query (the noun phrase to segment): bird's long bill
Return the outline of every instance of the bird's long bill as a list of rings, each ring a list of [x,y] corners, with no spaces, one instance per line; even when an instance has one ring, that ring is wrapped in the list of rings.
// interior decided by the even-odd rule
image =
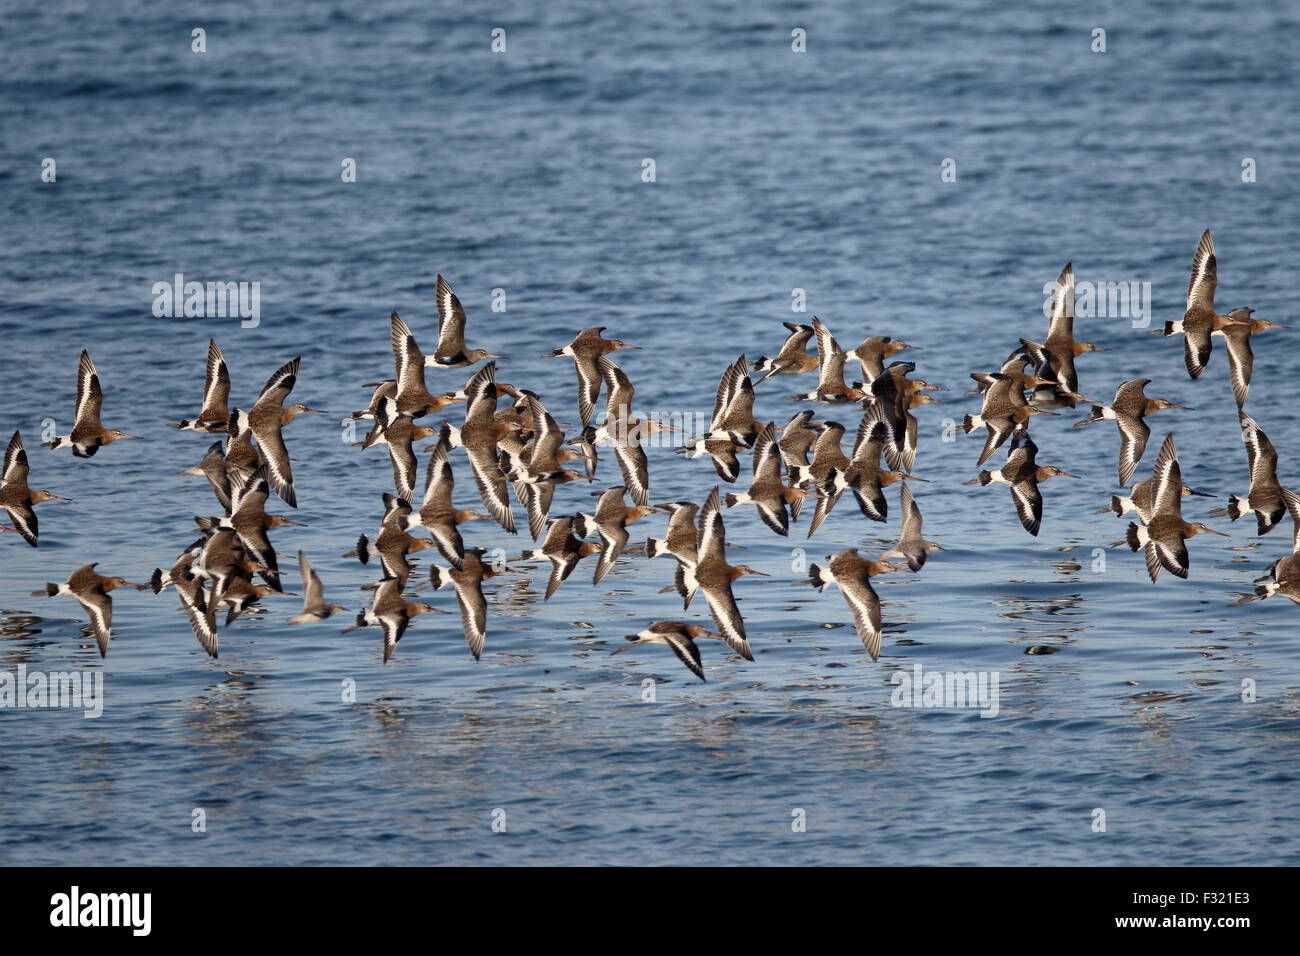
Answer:
[[[1067,477],[1074,478],[1078,479],[1082,477],[1071,473],[1067,473],[1062,471],[1058,471],[1058,475],[1062,477]]]
[[[616,654],[637,646],[642,642],[633,635],[626,638],[629,642],[614,649],[612,653]]]
[[[751,568],[749,573],[754,575],[761,576],[771,576],[767,573],[758,571],[752,569]]]
[[[120,439],[131,439],[142,440],[143,436],[140,436],[128,434],[122,434],[117,437]]]
[[[1169,406],[1170,408],[1186,410],[1196,410],[1192,407],[1179,405],[1171,403]]]
[[[1217,495],[1199,492],[1189,488],[1187,490],[1187,494],[1192,496],[1211,497],[1217,497]]]
[[[951,390],[947,387],[929,384],[928,383],[920,388],[923,390],[949,391]]]
[[[1204,532],[1220,536],[1228,537],[1231,535],[1206,527]]]
[[[57,500],[62,501],[71,502],[74,500],[69,498],[53,495],[49,495],[48,500]]]
[[[929,483],[929,479],[925,479],[921,477],[903,473],[898,476],[902,480],[920,481],[921,482]]]
[[[305,408],[303,413],[310,413],[329,414],[326,410],[317,409],[313,408]]]

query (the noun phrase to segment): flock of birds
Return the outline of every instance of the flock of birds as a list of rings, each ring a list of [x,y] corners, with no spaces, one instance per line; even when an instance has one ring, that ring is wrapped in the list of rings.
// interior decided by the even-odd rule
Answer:
[[[696,640],[716,638],[745,659],[754,659],[732,587],[740,577],[764,573],[727,560],[723,507],[753,506],[766,527],[785,537],[808,499],[814,504],[807,534],[813,536],[847,489],[870,521],[887,521],[886,488],[899,482],[902,517],[898,543],[873,560],[847,548],[808,568],[808,583],[823,591],[835,583],[849,606],[862,644],[875,661],[881,650],[881,606],[870,579],[888,571],[920,571],[938,544],[923,539],[921,511],[911,489],[919,426],[912,411],[946,389],[912,376],[916,365],[893,357],[916,346],[874,335],[846,353],[821,319],[792,324],[779,352],[750,366],[743,354],[722,374],[708,430],[676,448],[688,458],[708,457],[722,482],[738,482],[743,452],[750,451],[752,478],[746,491],[722,495],[716,485],[701,505],[683,500],[651,505],[646,439],[676,428],[632,415],[633,384],[610,354],[636,346],[603,337],[604,327],[588,328],[543,358],[571,358],[575,369],[581,432],[568,439],[535,391],[496,381],[496,354],[465,346],[466,314],[448,283],[437,276],[438,342],[432,354],[422,353],[410,328],[395,311],[389,318],[395,377],[373,383],[370,404],[344,421],[372,423],[360,447],[387,449],[394,479],[376,535],[362,535],[348,556],[379,565],[381,579],[364,585],[371,601],[345,630],[379,627],[387,663],[414,617],[443,609],[408,598],[412,554],[435,548],[444,563],[431,565],[429,583],[454,589],[469,650],[477,660],[484,649],[488,612],[481,582],[512,569],[480,547],[466,547],[458,527],[478,518],[516,534],[511,494],[527,516],[529,534],[542,544],[514,560],[549,562],[548,601],[583,559],[596,554],[595,585],[629,549],[629,526],[651,514],[667,515],[666,534],[645,541],[645,555],[675,559],[674,586],[686,610],[701,590],[716,630],[682,620],[655,620],[615,652],[648,643],[666,645],[698,678],[706,677]],[[293,509],[298,505],[283,431],[297,416],[322,410],[285,402],[296,384],[300,358],[277,369],[248,411],[229,408],[230,376],[217,342],[210,340],[201,410],[172,428],[221,436],[186,474],[205,477],[224,515],[194,517],[199,534],[168,570],[156,569],[147,585],[101,575],[91,563],[36,595],[73,595],[86,610],[101,656],[109,649],[114,588],[175,589],[199,644],[214,658],[219,653],[218,610],[228,626],[267,595],[285,595],[269,531],[294,521],[265,510],[272,493]],[[1127,487],[1144,455],[1151,432],[1145,417],[1179,405],[1144,394],[1150,379],[1123,382],[1109,406],[1080,395],[1075,360],[1100,348],[1073,338],[1074,276],[1068,264],[1055,283],[1048,334],[1041,344],[1023,338],[996,372],[972,372],[981,409],[963,418],[963,431],[986,430],[979,467],[1010,440],[1006,461],[965,484],[1007,484],[1024,530],[1037,536],[1044,515],[1040,484],[1053,476],[1079,477],[1039,461],[1028,427],[1032,418],[1090,402],[1090,415],[1075,425],[1114,420],[1119,430],[1118,480]],[[1215,312],[1216,258],[1208,229],[1196,248],[1184,317],[1157,332],[1183,336],[1187,372],[1198,379],[1210,358],[1214,336],[1224,339],[1249,469],[1249,490],[1210,515],[1235,519],[1253,511],[1261,536],[1290,514],[1295,525],[1292,552],[1273,563],[1255,594],[1280,594],[1300,604],[1300,500],[1277,482],[1277,451],[1244,409],[1253,368],[1251,336],[1279,326],[1240,308],[1224,315]],[[1190,561],[1185,539],[1217,530],[1182,519],[1181,498],[1202,493],[1184,486],[1171,433],[1161,443],[1151,475],[1115,497],[1100,512],[1137,513],[1122,544],[1142,551],[1153,583],[1162,569],[1186,579]],[[817,371],[817,388],[788,399],[862,411],[850,452],[845,452],[846,425],[801,409],[781,429],[753,417],[755,387],[773,378]],[[101,425],[102,387],[89,353],[80,354],[74,428],[42,446],[91,458],[103,445],[137,437]],[[35,504],[60,497],[29,486],[23,438],[15,431],[4,456],[0,501],[18,533],[33,547],[39,542]],[[603,448],[611,448],[622,482],[598,494],[592,512],[550,516],[556,485],[593,480]],[[320,622],[346,609],[325,600],[321,581],[302,551],[297,552],[304,607],[287,624]],[[464,452],[485,511],[455,508],[453,453]],[[426,385],[426,369],[463,369],[485,361],[461,390],[433,394]],[[464,404],[464,423],[416,424],[458,402]],[[606,419],[593,423],[602,386],[606,393]],[[857,362],[862,380],[845,383],[848,362]],[[427,453],[421,489],[419,455]]]

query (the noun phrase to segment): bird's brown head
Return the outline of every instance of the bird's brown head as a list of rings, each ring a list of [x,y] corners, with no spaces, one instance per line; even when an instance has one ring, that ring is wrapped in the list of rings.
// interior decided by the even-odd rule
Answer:
[[[1184,535],[1187,537],[1202,533],[1207,533],[1226,537],[1229,535],[1213,529],[1204,524],[1199,522],[1185,525]]]
[[[505,356],[491,353],[483,349],[477,349],[468,350],[466,354],[471,364],[476,363],[485,359],[505,359]],[[497,394],[501,394],[500,387]]]
[[[292,520],[281,515],[271,515],[267,517],[266,526],[268,529],[286,525],[300,526],[301,523]]]
[[[1054,466],[1043,466],[1038,469],[1037,480],[1041,482],[1056,476],[1075,478],[1080,478],[1080,476],[1066,472]]]
[[[101,582],[101,587],[105,592],[122,587],[138,587],[120,577],[111,577]]]
[[[640,346],[632,345],[627,344],[620,340],[609,340],[609,351],[625,350],[630,349],[640,349]]]
[[[900,568],[886,561],[873,561],[869,560],[866,562],[869,576],[873,576],[886,573],[899,571]]]
[[[312,408],[303,403],[296,403],[285,409],[294,417],[301,414],[307,413],[326,414],[325,410]]]
[[[578,547],[579,554],[583,557],[585,557],[602,551],[602,545],[596,542],[584,541]]]
[[[1058,415],[1058,413],[1050,411],[1031,405],[1019,406],[1018,413],[1026,418],[1035,415],[1046,415],[1053,416]]]
[[[111,429],[107,431],[106,436],[103,440],[104,445],[117,440],[126,439],[139,439],[142,437],[123,432],[116,429]]]
[[[733,580],[745,575],[770,576],[767,573],[755,570],[745,565],[736,565],[731,568],[731,575]]]
[[[1194,410],[1192,407],[1184,406],[1162,399],[1154,399],[1153,402],[1156,411],[1166,409],[1171,409]]]
[[[52,500],[71,501],[72,499],[61,497],[44,490],[39,490],[30,492],[31,500],[33,504],[45,501]]]

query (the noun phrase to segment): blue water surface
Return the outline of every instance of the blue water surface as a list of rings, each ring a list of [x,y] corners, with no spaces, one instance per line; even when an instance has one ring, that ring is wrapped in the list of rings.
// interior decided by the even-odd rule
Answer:
[[[958,2],[609,5],[571,0],[534,4],[87,3],[11,2],[0,24],[0,433],[23,430],[36,486],[76,500],[40,505],[41,547],[0,535],[0,670],[103,669],[103,717],[66,710],[0,710],[0,862],[32,864],[1252,864],[1300,862],[1300,610],[1284,599],[1235,604],[1290,546],[1289,523],[1260,540],[1249,518],[1192,541],[1192,579],[1149,581],[1140,556],[1117,548],[1127,522],[1096,512],[1116,490],[1114,426],[1071,427],[1085,408],[1032,423],[1041,459],[1083,477],[1049,481],[1041,535],[1025,534],[1005,488],[966,487],[981,443],[950,427],[979,404],[964,395],[971,371],[995,369],[1020,337],[1042,340],[1044,286],[1071,260],[1080,282],[1150,282],[1152,329],[1180,316],[1196,237],[1215,231],[1221,309],[1244,305],[1291,325],[1298,257],[1295,7],[1194,2],[1006,5]],[[476,663],[465,648],[451,591],[417,593],[452,614],[418,617],[386,667],[377,631],[285,625],[298,602],[276,597],[223,632],[219,661],[199,649],[171,592],[116,591],[112,650],[102,662],[76,602],[28,595],[89,561],[136,582],[169,565],[216,506],[202,479],[180,477],[211,440],[164,426],[197,412],[207,338],[220,342],[242,408],[283,361],[303,357],[293,398],[330,411],[287,427],[303,524],[273,533],[281,553],[308,552],[332,599],[356,612],[376,571],[340,556],[376,527],[391,474],[383,449],[354,449],[337,422],[369,396],[361,385],[391,373],[387,313],[396,308],[432,351],[437,273],[450,280],[469,313],[470,342],[504,354],[497,377],[535,390],[571,430],[578,422],[571,362],[538,358],[589,325],[643,348],[617,354],[646,410],[707,415],[723,367],[779,348],[783,320],[825,319],[846,349],[870,333],[907,338],[922,378],[953,387],[921,410],[916,493],[937,551],[921,573],[878,578],[887,629],[880,661],[866,656],[840,594],[795,586],[801,564],[854,545],[873,555],[898,533],[896,486],[887,525],[868,522],[846,498],[810,543],[805,516],[787,541],[769,532],[748,507],[726,513],[731,558],[768,573],[736,583],[755,662],[704,641],[705,684],[658,646],[610,656],[626,635],[661,617],[708,622],[702,599],[685,613],[670,593],[671,561],[629,554],[594,588],[589,561],[545,604],[546,567],[490,581],[487,650]],[[1081,391],[1104,401],[1127,378],[1193,410],[1160,413],[1140,477],[1173,429],[1186,483],[1220,497],[1187,499],[1190,521],[1248,485],[1222,345],[1198,382],[1185,373],[1179,340],[1150,336],[1126,317],[1078,318],[1077,336],[1112,350],[1079,359]],[[1260,335],[1248,409],[1280,450],[1282,482],[1294,481],[1300,426],[1290,411],[1300,332]],[[104,423],[141,436],[83,460],[38,447],[46,419],[68,430],[80,348],[90,349],[105,386]],[[245,329],[237,318],[155,318],[152,287],[178,273],[197,281],[259,281],[261,324]],[[891,674],[924,670],[998,672],[1001,711],[893,708]],[[717,480],[707,462],[651,448],[652,500],[703,499]],[[755,414],[782,426],[814,379],[784,376],[760,385]],[[480,521],[463,528],[470,543],[518,554],[526,539]],[[591,509],[590,487],[559,488],[554,513]],[[455,453],[458,504],[478,503],[464,455]],[[461,388],[467,371],[429,371],[431,388]],[[819,409],[854,430],[853,406]],[[655,515],[634,527],[634,542],[664,527]],[[595,488],[619,481],[607,452]]]

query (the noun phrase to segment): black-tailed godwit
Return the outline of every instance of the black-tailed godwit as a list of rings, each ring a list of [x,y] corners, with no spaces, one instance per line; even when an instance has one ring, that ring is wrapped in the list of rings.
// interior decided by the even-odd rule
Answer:
[[[913,572],[919,571],[924,565],[929,554],[943,548],[935,542],[924,540],[922,532],[923,518],[909,486],[905,484],[901,487],[900,500],[903,514],[899,539],[896,545],[881,555],[882,561],[896,558],[905,559]]]
[[[487,605],[482,590],[482,582],[498,574],[515,571],[508,567],[501,567],[484,560],[487,551],[481,548],[472,548],[465,552],[462,569],[448,568],[432,565],[430,571],[430,583],[438,590],[449,584],[453,584],[461,614],[464,635],[469,649],[476,660],[480,659],[485,642]]]
[[[862,644],[874,662],[878,659],[882,642],[882,618],[879,598],[870,582],[871,577],[899,569],[886,562],[870,560],[862,557],[855,548],[840,551],[828,557],[828,566],[813,563],[809,568],[809,581],[822,592],[831,584],[837,585],[853,614],[856,628]]]
[[[616,648],[612,653],[617,654],[645,644],[656,644],[668,646],[679,660],[694,674],[702,680],[706,680],[699,650],[695,642],[698,638],[711,638],[723,641],[722,636],[710,631],[704,626],[675,621],[661,620],[652,623],[644,630],[626,637],[629,643]]]
[[[311,565],[304,552],[300,550],[298,554],[298,563],[303,585],[303,612],[287,619],[286,624],[314,623],[325,620],[336,613],[347,611],[341,604],[325,602],[322,581]]]
[[[542,354],[543,358],[566,356],[573,358],[578,382],[578,404],[581,422],[584,427],[588,425],[594,412],[602,380],[597,362],[598,358],[611,352],[624,349],[639,349],[640,346],[629,345],[619,340],[606,339],[601,336],[606,327],[594,327],[580,331],[570,343],[558,349]]]
[[[525,550],[519,560],[530,561],[548,560],[552,567],[544,598],[547,602],[572,572],[582,558],[601,551],[602,546],[596,542],[580,541],[573,534],[573,518],[567,515],[553,519],[550,523],[541,549]]]
[[[101,422],[103,395],[100,381],[88,351],[83,350],[80,355],[78,371],[77,398],[74,417],[74,426],[69,435],[56,437],[52,441],[42,443],[42,447],[57,449],[70,447],[76,457],[90,458],[103,446],[121,439],[139,439],[140,436],[128,434],[116,429],[105,429]]]
[[[297,508],[296,496],[288,453],[282,435],[282,428],[303,413],[325,413],[299,402],[284,408],[283,403],[295,385],[301,359],[296,357],[276,371],[268,380],[254,405],[248,412],[248,425],[257,441],[261,456],[268,469],[269,482],[277,495],[291,507]]]
[[[729,493],[724,497],[727,508],[740,504],[756,506],[760,519],[771,529],[781,536],[788,535],[790,518],[786,507],[809,497],[818,497],[816,493],[801,487],[790,487],[783,482],[781,476],[782,460],[777,447],[774,423],[768,422],[760,433],[753,449],[753,482],[745,493]]]
[[[757,385],[778,374],[803,374],[818,367],[819,361],[817,355],[806,352],[806,346],[815,333],[814,327],[790,322],[783,322],[789,333],[777,355],[771,359],[761,355],[754,365],[754,371],[765,373],[753,383]]]
[[[196,418],[169,425],[174,428],[212,434],[226,434],[229,420],[228,403],[230,380],[227,367],[221,352],[215,341],[210,338],[207,356],[206,370],[201,409]]]
[[[484,506],[501,527],[512,534],[516,532],[504,475],[499,464],[498,440],[517,428],[509,422],[498,421],[495,416],[498,396],[495,383],[495,360],[474,374],[467,385],[467,399],[464,424],[459,428],[450,425],[445,432],[449,447],[464,447]]]
[[[98,562],[94,562],[74,571],[64,583],[48,583],[44,590],[33,592],[33,596],[45,596],[68,595],[75,597],[91,618],[90,628],[97,643],[101,657],[106,656],[111,636],[112,602],[109,592],[120,587],[133,587],[140,589],[142,585],[134,585],[120,577],[107,577],[94,572]]]
[[[6,449],[3,462],[3,471],[0,475],[0,507],[6,511],[14,526],[12,530],[18,533],[33,547],[38,547],[38,520],[33,508],[35,504],[51,500],[70,501],[45,490],[33,490],[28,485],[29,467],[20,432],[15,431]]]
[[[646,505],[630,506],[624,502],[625,487],[617,486],[600,493],[593,515],[580,513],[574,516],[573,526],[578,537],[585,539],[597,533],[601,540],[602,547],[599,560],[593,576],[593,584],[599,584],[625,549],[629,536],[627,527],[647,515],[655,512],[656,508]]]
[[[343,629],[342,633],[348,633],[360,627],[374,626],[381,627],[383,639],[383,663],[387,664],[406,630],[412,617],[425,613],[447,613],[424,602],[407,602],[402,595],[402,584],[394,578],[382,580],[375,591],[371,607],[358,612],[355,624]]]
[[[725,529],[721,512],[721,502],[719,488],[715,485],[699,513],[698,560],[694,566],[683,568],[687,591],[702,590],[708,603],[716,626],[724,641],[734,650],[750,661],[754,659],[745,632],[744,623],[732,589],[733,582],[743,575],[767,575],[744,565],[731,566],[725,559]]]
[[[1215,333],[1224,336],[1228,356],[1230,379],[1235,401],[1240,410],[1247,400],[1253,372],[1254,355],[1250,342],[1250,336],[1272,329],[1287,329],[1288,327],[1263,319],[1250,318],[1254,310],[1249,308],[1238,308],[1229,312],[1228,317],[1234,321],[1224,326]]]
[[[1129,523],[1126,539],[1131,551],[1145,550],[1145,562],[1151,581],[1156,582],[1162,567],[1180,578],[1188,578],[1190,561],[1185,539],[1203,533],[1227,536],[1201,523],[1184,522],[1181,512],[1182,486],[1180,469],[1172,434],[1168,434],[1163,442],[1154,466],[1154,499],[1151,521],[1144,525]]]
[[[439,318],[437,346],[433,354],[425,357],[424,362],[427,366],[438,368],[459,368],[471,366],[485,359],[498,359],[504,357],[481,349],[467,349],[465,342],[466,315],[458,298],[440,273],[437,277],[435,295]]]
[[[1144,423],[1144,417],[1168,408],[1193,410],[1164,399],[1154,399],[1144,396],[1144,385],[1151,383],[1149,379],[1126,381],[1118,387],[1111,405],[1092,405],[1089,418],[1076,422],[1074,427],[1079,427],[1096,421],[1111,420],[1116,422],[1121,438],[1121,445],[1118,463],[1119,485],[1127,485],[1144,453],[1150,433],[1149,427]]]
[[[1008,485],[1023,527],[1032,535],[1037,536],[1041,526],[1043,499],[1037,484],[1055,476],[1079,478],[1054,466],[1039,466],[1036,462],[1037,446],[1027,435],[1022,438],[1014,438],[1006,463],[996,471],[983,470],[974,478],[964,481],[964,485],[998,483]]]
[[[1239,423],[1248,458],[1249,489],[1246,495],[1229,495],[1227,507],[1209,512],[1212,517],[1227,515],[1233,522],[1246,513],[1254,512],[1257,518],[1257,533],[1262,536],[1272,530],[1287,512],[1282,488],[1277,477],[1278,455],[1271,441],[1251,417],[1239,410]]]

